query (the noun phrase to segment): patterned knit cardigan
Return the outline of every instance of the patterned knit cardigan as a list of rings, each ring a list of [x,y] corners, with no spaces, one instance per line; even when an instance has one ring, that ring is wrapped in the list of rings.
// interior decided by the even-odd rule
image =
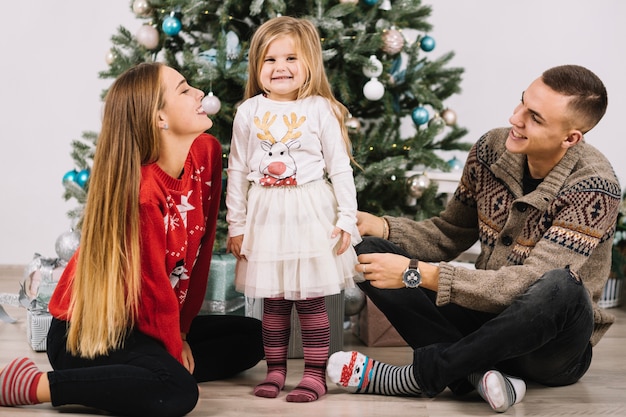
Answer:
[[[439,288],[437,298],[437,305],[452,303],[474,310],[499,313],[547,271],[568,266],[581,277],[593,300],[595,328],[590,341],[594,346],[614,321],[614,317],[596,305],[610,271],[612,242],[621,196],[620,184],[608,160],[596,149],[584,141],[569,149],[563,158],[533,192],[523,196],[523,178],[526,156],[506,151],[505,144],[509,128],[493,129],[478,140],[470,152],[457,190],[444,211],[438,216],[421,222],[386,216],[390,226],[389,240],[404,248],[411,256],[427,262],[440,262]],[[473,270],[448,263],[477,241],[481,242],[481,251]]]

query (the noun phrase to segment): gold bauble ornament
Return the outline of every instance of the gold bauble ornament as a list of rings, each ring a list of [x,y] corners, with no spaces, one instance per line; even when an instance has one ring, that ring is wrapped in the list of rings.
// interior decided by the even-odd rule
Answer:
[[[133,3],[132,7],[133,11],[138,17],[147,16],[151,11],[151,7],[148,1],[146,0],[135,0]]]
[[[455,125],[457,120],[457,116],[455,112],[453,110],[449,109],[445,109],[441,112],[441,116],[447,125],[450,126]]]

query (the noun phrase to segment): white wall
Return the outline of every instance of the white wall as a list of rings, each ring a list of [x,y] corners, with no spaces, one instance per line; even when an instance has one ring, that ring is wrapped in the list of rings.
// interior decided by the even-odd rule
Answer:
[[[509,125],[508,120],[524,89],[547,68],[563,64],[579,64],[591,69],[604,81],[609,97],[609,107],[603,120],[585,136],[588,141],[605,153],[613,164],[623,186],[626,186],[626,164],[621,163],[626,146],[620,139],[623,125],[620,121],[626,108],[626,62],[623,57],[625,49],[626,27],[623,23],[626,16],[626,3],[621,0],[599,0],[592,3],[585,0],[473,0],[466,1],[450,0],[425,0],[433,9],[431,22],[435,28],[431,34],[437,41],[437,47],[432,53],[441,53],[453,50],[456,55],[451,64],[465,68],[461,94],[450,98],[446,104],[457,112],[459,124],[470,130],[466,139],[473,142],[492,127]]]
[[[129,11],[130,0],[68,0],[60,1],[32,0],[28,2],[11,1],[4,5],[3,35],[0,39],[2,86],[0,90],[0,193],[0,264],[26,264],[35,252],[55,257],[54,244],[58,236],[69,228],[68,210],[75,207],[75,202],[63,200],[62,175],[73,167],[70,142],[86,130],[99,130],[100,93],[111,81],[97,79],[97,73],[106,68],[104,57],[110,46],[110,38],[120,24],[134,32],[141,22]],[[621,112],[626,109],[626,70],[623,58],[623,43],[626,39],[626,3],[619,0],[541,0],[424,0],[434,8],[430,21],[435,27],[431,34],[438,43],[433,55],[453,50],[457,54],[451,65],[465,68],[462,94],[451,98],[447,104],[457,112],[459,124],[469,129],[468,141],[474,141],[487,130],[496,126],[505,126],[524,89],[548,67],[566,63],[581,64],[593,70],[603,79],[609,92],[609,109],[603,121],[586,138],[607,154],[620,178],[626,184],[626,165],[620,163],[626,147],[619,139]]]

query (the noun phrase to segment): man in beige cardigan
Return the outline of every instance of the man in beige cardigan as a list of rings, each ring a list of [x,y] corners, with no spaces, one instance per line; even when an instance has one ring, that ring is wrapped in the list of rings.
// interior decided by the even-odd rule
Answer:
[[[581,66],[567,65],[548,69],[527,88],[509,120],[511,127],[495,129],[482,136],[471,149],[455,196],[439,216],[418,222],[409,219],[358,213],[359,230],[365,239],[357,248],[360,263],[355,267],[367,280],[359,285],[414,350],[413,364],[399,367],[384,364],[357,352],[338,352],[331,356],[327,370],[330,380],[354,393],[435,396],[447,387],[459,395],[476,389],[495,411],[503,412],[523,398],[528,380],[549,386],[562,386],[577,382],[589,368],[593,348],[615,319],[596,305],[609,273],[612,240],[621,194],[621,187],[608,160],[584,140],[583,135],[597,124],[604,114],[608,103],[605,87],[595,74]],[[473,270],[449,262],[479,240],[481,251]]]

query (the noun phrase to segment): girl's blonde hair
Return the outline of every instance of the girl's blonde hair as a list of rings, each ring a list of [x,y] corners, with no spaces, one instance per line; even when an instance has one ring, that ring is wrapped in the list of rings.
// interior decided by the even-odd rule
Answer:
[[[269,20],[260,26],[253,35],[250,45],[248,57],[249,64],[248,73],[248,79],[245,90],[245,100],[265,92],[260,79],[260,73],[269,45],[277,39],[289,35],[294,41],[299,60],[304,62],[304,68],[307,72],[305,82],[299,90],[298,99],[319,95],[329,100],[334,113],[340,125],[343,139],[351,161],[358,166],[352,155],[352,148],[345,122],[349,113],[346,107],[335,98],[324,68],[322,50],[319,33],[313,23],[308,20],[285,16],[280,16]]]
[[[122,346],[125,338],[135,323],[140,302],[141,283],[139,197],[141,165],[157,161],[160,150],[160,140],[157,122],[157,112],[164,105],[161,83],[161,63],[142,63],[119,76],[107,92],[101,130],[98,139],[89,181],[89,189],[82,226],[82,233],[70,303],[70,321],[67,340],[68,351],[75,355],[88,358],[106,354]]]

